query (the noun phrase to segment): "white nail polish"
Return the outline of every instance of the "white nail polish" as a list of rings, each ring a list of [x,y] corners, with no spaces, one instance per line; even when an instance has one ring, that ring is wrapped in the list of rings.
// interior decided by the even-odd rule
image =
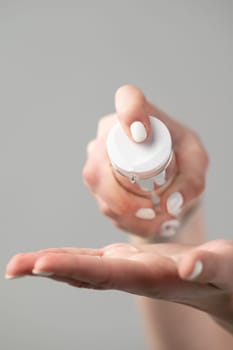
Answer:
[[[21,278],[26,276],[24,275],[10,275],[6,274],[5,277],[5,279],[9,280]]]
[[[179,221],[177,220],[169,220],[165,222],[164,222],[161,227],[160,230],[160,236],[165,237],[171,237],[175,235],[180,225]]]
[[[196,279],[201,273],[203,269],[203,264],[199,259],[195,264],[194,268],[190,276],[187,277],[187,280],[191,281]]]
[[[34,275],[42,277],[49,277],[55,274],[52,272],[41,271],[34,269],[33,268],[32,272]]]
[[[141,142],[145,141],[145,140],[147,136],[147,132],[145,127],[142,122],[136,121],[131,124],[130,129],[132,137],[135,142]]]
[[[174,192],[168,197],[167,202],[167,209],[169,214],[173,216],[177,216],[181,213],[182,209],[182,208],[184,201],[182,194],[179,192]]]
[[[154,219],[156,215],[154,210],[150,208],[140,208],[140,210],[139,208],[135,214],[136,217],[142,219],[146,220],[150,220]]]

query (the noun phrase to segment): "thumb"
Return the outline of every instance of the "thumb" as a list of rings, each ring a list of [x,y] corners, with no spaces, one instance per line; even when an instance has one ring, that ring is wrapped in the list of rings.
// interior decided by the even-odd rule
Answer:
[[[150,122],[148,117],[148,113],[147,102],[145,97],[143,93],[137,88],[130,85],[126,85],[121,87],[116,91],[115,98],[115,102],[116,112],[119,120],[124,130],[130,139],[138,143],[145,141],[149,135],[150,131]]]
[[[195,248],[181,257],[178,261],[178,269],[180,277],[185,280],[193,281],[206,284],[206,283],[210,283],[214,285],[218,288],[226,290],[233,290],[233,283],[232,279],[233,269],[233,247],[232,243],[217,241],[218,245],[215,249],[206,249],[205,245]]]

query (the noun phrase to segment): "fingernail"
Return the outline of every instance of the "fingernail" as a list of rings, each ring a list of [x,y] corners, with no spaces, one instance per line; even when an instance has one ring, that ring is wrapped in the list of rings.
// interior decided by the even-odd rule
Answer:
[[[198,260],[195,264],[194,268],[192,272],[186,279],[190,281],[195,280],[201,273],[203,269],[203,265],[202,261]]]
[[[170,215],[174,216],[178,216],[182,210],[182,206],[184,202],[184,200],[182,194],[179,192],[174,192],[168,197],[167,202],[167,210]]]
[[[150,208],[140,208],[140,210],[139,208],[135,214],[136,217],[141,219],[150,220],[154,219],[156,215],[154,210]]]
[[[180,225],[179,221],[177,220],[169,220],[165,222],[164,222],[161,227],[160,230],[160,236],[165,237],[171,237],[175,235]]]
[[[41,271],[34,269],[33,268],[32,272],[34,275],[42,277],[49,277],[55,274],[52,272]]]
[[[12,275],[6,274],[5,277],[5,279],[9,280],[21,278],[26,276],[24,275]]]
[[[130,129],[132,137],[135,142],[144,142],[147,137],[147,132],[145,127],[142,122],[136,121],[131,124]]]

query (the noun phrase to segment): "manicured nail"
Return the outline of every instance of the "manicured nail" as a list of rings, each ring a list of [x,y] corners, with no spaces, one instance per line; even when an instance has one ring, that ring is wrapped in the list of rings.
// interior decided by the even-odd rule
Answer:
[[[147,132],[145,127],[142,122],[136,121],[131,124],[130,129],[132,137],[135,142],[144,142],[147,137]]]
[[[12,275],[6,274],[5,277],[5,279],[9,280],[21,278],[26,276],[24,275]]]
[[[195,280],[201,273],[203,269],[203,264],[199,259],[195,264],[194,268],[192,272],[186,279],[190,281]]]
[[[139,208],[135,214],[136,217],[141,219],[150,220],[154,219],[156,215],[154,210],[150,208],[140,208],[140,210]]]
[[[165,237],[171,237],[175,235],[180,225],[179,221],[177,220],[169,220],[165,222],[164,222],[161,227],[160,230],[160,236]]]
[[[174,192],[168,197],[167,202],[167,209],[169,214],[173,216],[178,216],[182,210],[182,208],[184,201],[182,194],[179,192]]]
[[[55,274],[52,272],[41,271],[34,269],[33,268],[32,272],[34,275],[42,277],[49,277]]]

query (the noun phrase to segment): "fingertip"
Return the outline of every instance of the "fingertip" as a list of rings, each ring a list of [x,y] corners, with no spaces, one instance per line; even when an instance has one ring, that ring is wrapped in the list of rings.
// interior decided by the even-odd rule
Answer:
[[[22,278],[26,276],[25,274],[21,275],[17,275],[11,274],[6,273],[5,275],[5,279],[8,280],[10,280]]]
[[[13,271],[25,264],[25,260],[26,254],[24,253],[18,253],[11,257],[6,266],[6,268],[7,274],[12,275],[12,271]]]
[[[145,105],[146,100],[145,96],[139,88],[133,85],[129,84],[125,84],[125,85],[120,86],[117,90],[115,94],[115,104],[119,107],[121,107],[123,103],[124,102],[128,102],[128,98],[130,97],[135,99],[134,100],[142,105]]]
[[[31,266],[33,266],[35,260],[36,254],[37,253],[18,253],[12,257],[7,264],[5,271],[5,278],[10,280],[13,279],[22,277],[31,273]]]
[[[115,96],[115,105],[118,118],[124,130],[130,139],[138,143],[144,142],[147,138],[150,132],[150,122],[148,117],[147,108],[147,102],[145,97],[141,90],[134,86],[130,85],[124,85],[117,90]]]
[[[190,272],[186,277],[187,280],[192,281],[197,279],[201,274],[203,270],[203,262],[201,260],[197,260],[194,264],[191,271]]]
[[[183,280],[187,280],[188,276],[190,276],[192,273],[194,265],[194,261],[192,261],[189,257],[185,256],[183,256],[180,260],[178,264],[178,269],[179,275]]]
[[[194,281],[198,280],[201,276],[203,272],[204,266],[203,260],[199,257],[189,256],[185,256],[179,261],[178,265],[178,269],[180,277],[184,280],[189,281]]]
[[[184,269],[180,271],[180,275],[183,280],[192,281],[198,280],[201,275],[203,271],[203,263],[201,260],[197,260]]]

